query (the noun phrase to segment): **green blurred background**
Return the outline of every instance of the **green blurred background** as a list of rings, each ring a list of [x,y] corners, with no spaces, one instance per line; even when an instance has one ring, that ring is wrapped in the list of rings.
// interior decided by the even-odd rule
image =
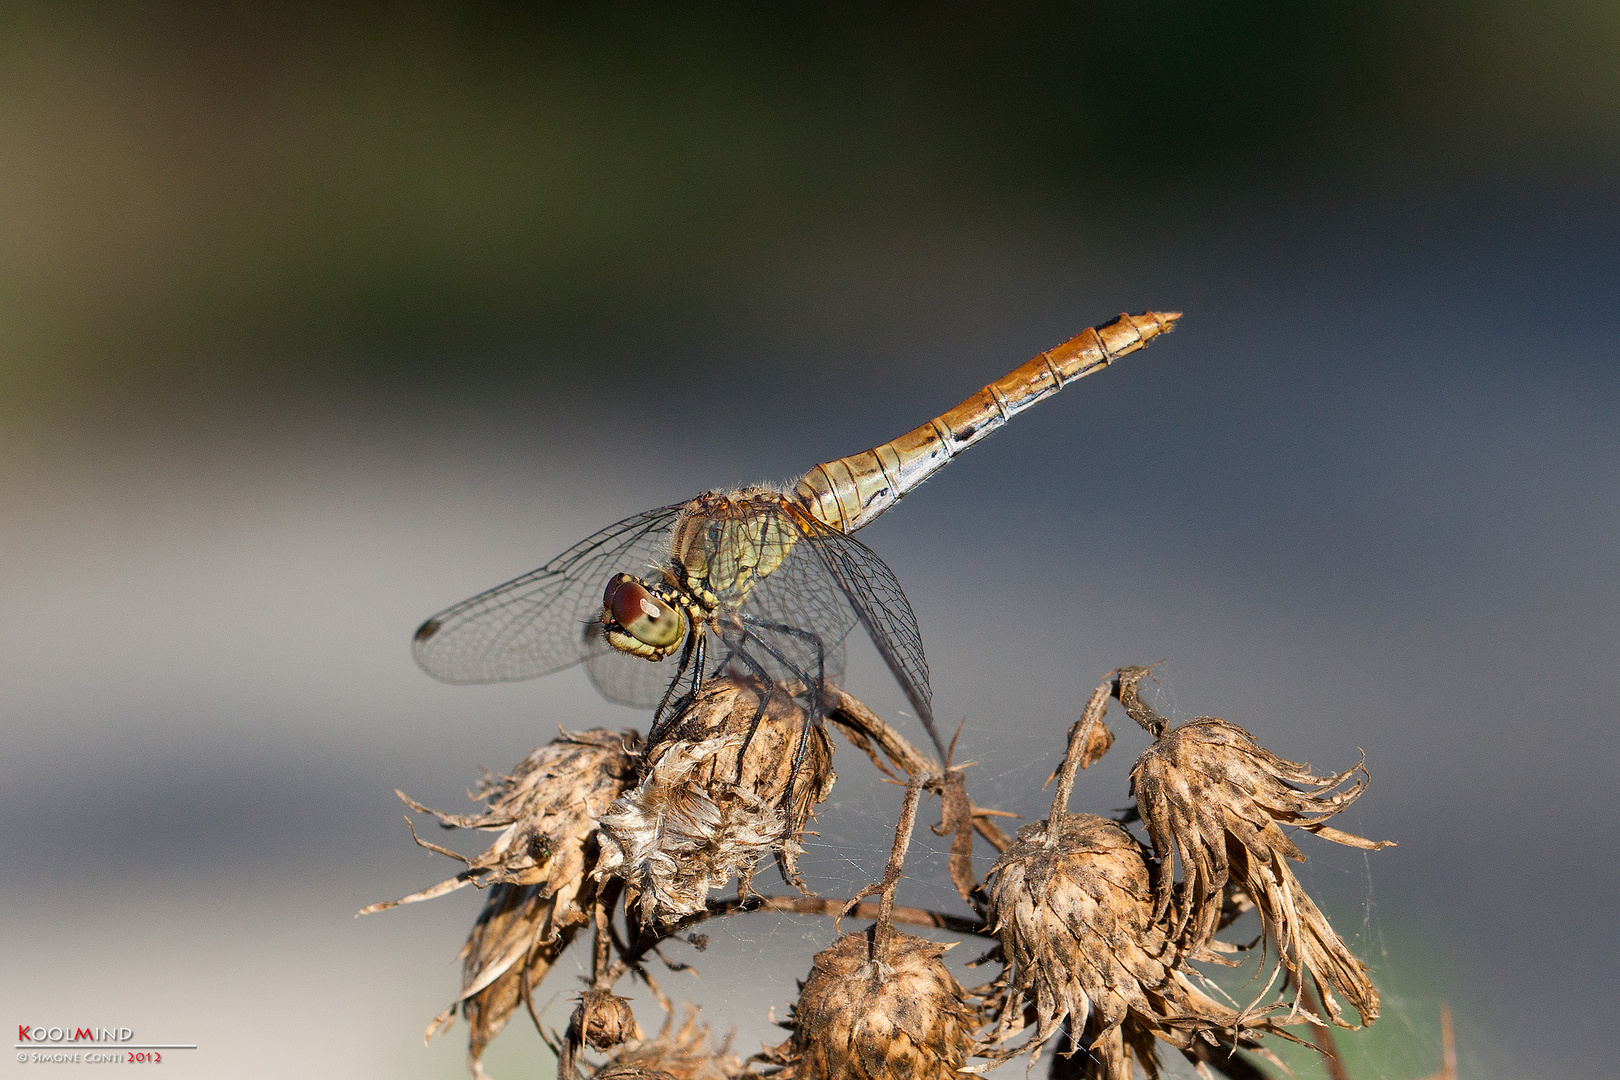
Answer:
[[[3,50],[0,337],[7,400],[51,403],[263,376],[289,386],[349,375],[387,385],[433,376],[443,352],[480,356],[636,319],[689,324],[806,289],[805,267],[845,244],[927,260],[928,250],[1047,230],[1110,230],[1122,220],[1151,243],[1172,227],[1283,196],[1306,203],[1466,199],[1477,183],[1608,182],[1620,141],[1620,10],[1599,4],[1110,4],[829,6],[603,4],[586,12],[528,4],[277,5],[7,4]]]
[[[1402,844],[1370,857],[1313,844],[1302,878],[1378,977],[1387,1012],[1373,1031],[1342,1037],[1358,1080],[1417,1080],[1437,1067],[1439,1002],[1456,1006],[1465,1077],[1588,1077],[1612,1070],[1620,661],[1620,6],[1559,4],[718,6],[359,5],[7,4],[0,11],[0,706],[9,741],[0,763],[1,1010],[21,1023],[105,1022],[202,1049],[164,1065],[186,1076],[461,1076],[460,1030],[420,1051],[420,1027],[452,997],[474,895],[352,923],[361,904],[405,894],[451,872],[408,844],[391,789],[455,811],[479,761],[502,769],[563,726],[643,725],[572,674],[506,688],[443,688],[410,664],[408,634],[431,611],[535,566],[608,521],[715,486],[787,476],[900,433],[1040,350],[1125,308],[1187,311],[1174,336],[1020,419],[862,535],[897,571],[920,617],[941,717],[967,716],[962,746],[995,804],[1034,817],[1069,721],[1104,670],[1166,657],[1161,711],[1235,719],[1281,755],[1338,769],[1364,747],[1376,782],[1342,827]],[[755,916],[716,929],[701,983],[679,984],[745,1052],[769,1038],[827,925]],[[806,864],[819,891],[846,896],[881,873],[897,796],[848,756]],[[1075,808],[1110,813],[1143,740],[1127,722],[1118,750],[1082,780]],[[489,1055],[497,1077],[548,1073],[547,1053],[517,1022]],[[952,906],[936,839],[915,848],[909,901]],[[901,705],[879,664],[855,655],[848,684],[881,710]],[[551,1020],[564,1023],[573,971],[558,972]]]

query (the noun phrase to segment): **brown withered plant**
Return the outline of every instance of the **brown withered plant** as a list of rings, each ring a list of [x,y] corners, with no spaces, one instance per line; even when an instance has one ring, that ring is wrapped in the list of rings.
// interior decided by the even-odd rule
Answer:
[[[1097,688],[1073,731],[1049,818],[1025,827],[989,872],[987,922],[998,937],[1004,968],[999,1022],[986,1041],[984,1056],[993,1061],[1027,1050],[1033,1055],[1064,1024],[1069,1034],[1066,1056],[1084,1055],[1080,1075],[1106,1080],[1131,1080],[1133,1060],[1150,1078],[1159,1075],[1156,1041],[1169,1043],[1199,1063],[1194,1047],[1261,1050],[1260,1036],[1269,1033],[1290,1037],[1267,1015],[1242,1016],[1199,991],[1188,976],[1197,977],[1156,916],[1147,851],[1121,824],[1089,814],[1071,814],[1066,811],[1077,769],[1091,761],[1094,733],[1114,688],[1112,681]],[[1035,1032],[1024,1045],[1008,1051],[994,1048],[1027,1022],[1026,1003],[1033,1009]]]
[[[893,901],[913,828],[925,777],[917,776],[908,785],[894,846],[883,881],[862,895],[877,891],[882,897],[876,922],[865,931],[847,934],[815,956],[787,1025],[793,1034],[789,1042],[760,1054],[761,1060],[783,1066],[774,1075],[784,1080],[880,1080],[887,1077],[951,1080],[969,1060],[978,1012],[941,960],[949,946],[894,930]]]
[[[1288,863],[1304,857],[1285,827],[1365,849],[1384,847],[1325,825],[1367,789],[1365,766],[1325,777],[1272,754],[1236,725],[1205,717],[1172,729],[1140,696],[1147,668],[1111,672],[1070,729],[1049,816],[1008,837],[967,793],[966,770],[924,753],[870,709],[836,686],[825,687],[826,716],[813,719],[785,688],[763,698],[759,685],[742,678],[713,678],[650,748],[635,733],[588,732],[564,735],[476,793],[487,809],[466,817],[430,811],[444,827],[498,831],[496,841],[475,859],[417,840],[466,864],[457,876],[377,910],[475,885],[490,894],[465,947],[462,992],[428,1030],[449,1025],[458,1007],[470,1023],[469,1069],[482,1078],[482,1050],[521,1003],[541,1027],[534,988],[583,932],[590,930],[589,974],[565,1033],[541,1032],[558,1053],[561,1078],[612,1080],[945,1080],[986,1069],[1057,1040],[1051,1073],[1058,1080],[1157,1080],[1167,1049],[1183,1055],[1201,1077],[1263,1080],[1282,1068],[1267,1046],[1309,1034],[1337,1078],[1347,1077],[1326,1024],[1346,1025],[1335,995],[1350,1001],[1366,1025],[1377,1018],[1378,1000],[1369,975],[1300,886]],[[680,1027],[650,968],[675,939],[702,949],[701,921],[760,909],[872,920],[816,953],[786,1024],[790,1038],[743,1061],[688,1014]],[[808,822],[834,784],[832,727],[906,789],[884,878],[847,901],[808,894],[795,865]],[[1135,806],[1116,820],[1068,810],[1077,777],[1115,742],[1103,719],[1114,701],[1155,738],[1130,772]],[[971,906],[971,915],[904,907],[894,902],[920,805],[930,794],[940,796],[939,834],[952,836],[949,877]],[[1235,963],[1219,932],[1252,909],[1278,965],[1259,997],[1244,1006],[1223,999],[1196,965]],[[902,924],[982,940],[994,974],[984,986],[964,988],[942,962],[950,943],[900,932]],[[643,981],[670,1014],[659,1034],[648,1039],[616,986],[626,976]],[[752,889],[754,869],[770,855],[799,895],[761,896]],[[998,857],[981,878],[974,868],[974,838],[988,842]],[[796,778],[793,763],[802,739],[807,750]],[[734,880],[735,897],[714,895]],[[1140,817],[1145,839],[1128,828]]]
[[[617,1052],[602,1068],[636,1068],[669,1076],[676,1080],[732,1080],[744,1072],[744,1062],[732,1051],[730,1037],[716,1043],[712,1038],[708,1028],[699,1022],[699,1013],[695,1006],[687,1005],[682,1023],[675,1028],[673,1009],[668,1013],[662,1030],[653,1038],[631,1043]]]
[[[786,881],[798,884],[799,841],[813,807],[825,799],[834,784],[831,743],[822,727],[812,725],[801,767],[795,778],[792,766],[808,719],[802,705],[780,688],[763,701],[761,687],[756,681],[716,678],[673,724],[671,733],[644,757],[641,782],[614,801],[600,819],[601,856],[593,875],[623,879],[642,922],[668,924],[703,910],[711,892],[737,877],[741,892],[748,893],[756,865],[766,855],[775,855]]]
[[[1363,763],[1335,775],[1318,776],[1305,764],[1286,761],[1265,750],[1242,728],[1217,718],[1199,718],[1170,730],[1141,700],[1137,688],[1146,670],[1125,668],[1120,675],[1121,692],[1134,714],[1157,739],[1139,758],[1131,772],[1131,791],[1161,867],[1155,889],[1155,917],[1165,920],[1170,934],[1185,951],[1197,952],[1213,940],[1228,893],[1235,887],[1257,908],[1266,934],[1296,987],[1309,976],[1332,1022],[1348,1028],[1333,992],[1341,994],[1356,1008],[1364,1025],[1377,1019],[1380,1001],[1365,967],[1350,951],[1300,885],[1287,862],[1306,858],[1280,826],[1291,825],[1333,842],[1371,851],[1390,845],[1389,841],[1371,841],[1327,826],[1326,821],[1356,801],[1370,782]],[[1172,888],[1171,858],[1180,860],[1181,882]]]
[[[471,884],[491,891],[462,951],[463,975],[459,996],[428,1025],[427,1038],[452,1024],[458,1006],[470,1025],[469,1069],[476,1078],[485,1076],[480,1060],[484,1049],[547,973],[584,923],[597,900],[597,888],[589,874],[596,857],[596,824],[609,805],[634,779],[642,743],[635,732],[590,731],[562,734],[549,745],[534,750],[506,777],[484,776],[484,784],[469,796],[487,803],[482,814],[458,815],[431,810],[396,792],[414,810],[435,816],[443,827],[499,832],[485,852],[471,859],[417,838],[420,845],[465,862],[466,868],[453,877],[399,900],[370,905],[360,915],[445,895]]]

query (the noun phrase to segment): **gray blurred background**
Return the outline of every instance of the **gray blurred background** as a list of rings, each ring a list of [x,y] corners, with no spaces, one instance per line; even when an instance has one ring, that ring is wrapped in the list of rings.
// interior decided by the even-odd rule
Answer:
[[[603,523],[713,487],[786,478],[909,429],[1030,356],[1122,310],[1185,310],[1175,334],[1018,419],[862,534],[904,581],[924,629],[939,716],[957,721],[979,799],[1030,817],[1087,691],[1112,666],[1162,660],[1160,711],[1231,718],[1283,756],[1341,769],[1364,747],[1375,783],[1342,826],[1401,846],[1369,855],[1310,841],[1302,878],[1375,973],[1387,1005],[1377,1028],[1340,1038],[1359,1079],[1416,1080],[1437,1068],[1440,1002],[1454,1006],[1465,1077],[1575,1078],[1612,1071],[1614,978],[1620,427],[1620,8],[1571,0],[1548,4],[922,6],[888,11],[614,4],[580,16],[499,3],[246,7],[18,3],[0,14],[0,708],[7,751],[0,758],[0,1014],[8,1023],[130,1025],[144,1041],[200,1044],[163,1063],[178,1076],[459,1077],[465,1028],[421,1048],[419,1031],[459,985],[455,954],[479,904],[472,894],[359,920],[354,910],[448,877],[455,865],[412,846],[391,789],[458,811],[480,764],[506,769],[562,726],[643,726],[572,673],[508,687],[442,687],[411,664],[408,635],[428,613],[539,564]],[[768,1038],[830,925],[758,915],[717,926],[700,976],[664,979],[748,1052]],[[880,873],[898,795],[848,750],[807,864],[820,892],[844,896]],[[1145,737],[1119,716],[1120,746],[1078,784],[1075,808],[1110,813]],[[551,1075],[550,1057],[520,1019],[489,1054],[496,1076]],[[954,905],[930,836],[906,886],[913,902]],[[855,655],[848,685],[890,716],[903,702],[874,659]],[[569,968],[546,985],[559,1026],[578,987]]]

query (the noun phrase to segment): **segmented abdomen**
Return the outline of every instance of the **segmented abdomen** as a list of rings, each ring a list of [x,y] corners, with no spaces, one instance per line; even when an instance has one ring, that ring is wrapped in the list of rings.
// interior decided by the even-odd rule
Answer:
[[[1170,330],[1181,314],[1148,311],[1136,316],[1122,314],[1111,322],[1093,328],[1036,357],[929,422],[889,442],[861,453],[817,465],[798,482],[793,494],[812,516],[832,527],[848,533],[866,525],[963,450],[1027,407],[1057,392],[1069,382],[1106,367],[1115,359],[1143,347],[1151,339]]]

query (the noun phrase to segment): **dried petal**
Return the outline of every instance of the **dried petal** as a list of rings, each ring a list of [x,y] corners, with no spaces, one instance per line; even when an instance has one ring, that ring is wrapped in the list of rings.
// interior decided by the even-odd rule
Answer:
[[[629,999],[617,996],[606,990],[589,990],[584,993],[571,1018],[569,1032],[573,1037],[598,1050],[607,1050],[629,1041],[642,1039],[643,1035],[630,1007]]]
[[[793,1037],[766,1057],[785,1065],[780,1077],[810,1080],[953,1080],[970,1055],[977,1016],[965,993],[940,960],[947,946],[875,926],[865,932],[849,934],[815,956],[812,969],[790,1018]]]
[[[1000,940],[1005,964],[1001,1021],[987,1045],[1004,1042],[1024,1020],[1025,1002],[1033,1002],[1036,1033],[1017,1049],[980,1052],[1003,1060],[1028,1048],[1033,1054],[1064,1022],[1081,1037],[1072,1039],[1068,1051],[1084,1055],[1088,1077],[1130,1080],[1132,1057],[1150,1077],[1157,1075],[1151,1035],[1184,1049],[1198,1039],[1253,1048],[1257,1032],[1276,1030],[1273,1021],[1263,1015],[1242,1016],[1198,991],[1190,982],[1184,960],[1154,917],[1153,894],[1145,850],[1120,824],[1092,815],[1064,815],[1058,834],[1049,841],[1047,821],[1027,825],[990,871],[988,921]]]
[[[656,1037],[621,1050],[613,1059],[612,1065],[636,1068],[681,1080],[730,1080],[744,1073],[743,1061],[731,1051],[729,1037],[718,1045],[711,1043],[709,1028],[698,1023],[698,1008],[688,1005],[680,1028],[672,1030],[674,1014],[670,1014],[663,1028]]]
[[[760,711],[760,689],[754,682],[728,678],[712,680],[702,695],[685,710],[671,736],[652,749],[641,784],[617,799],[601,819],[601,857],[595,872],[598,879],[610,874],[623,878],[639,895],[639,915],[645,921],[663,925],[703,909],[710,891],[737,876],[746,891],[758,861],[774,853],[786,879],[798,885],[796,866],[800,839],[813,806],[826,798],[834,781],[831,742],[818,724],[809,729],[802,768],[794,779],[793,765],[805,723],[805,711],[793,698],[778,689]]]
[[[446,827],[501,831],[493,843],[453,878],[400,900],[371,905],[362,914],[440,896],[471,884],[491,887],[485,905],[461,952],[463,966],[462,992],[428,1028],[428,1037],[449,1026],[459,1005],[470,1026],[469,1067],[474,1077],[483,1077],[480,1055],[585,922],[596,891],[587,874],[596,849],[590,842],[598,818],[633,779],[640,739],[634,732],[591,731],[567,734],[531,752],[509,777],[491,778],[472,796],[487,802],[482,814],[454,815],[431,810],[401,795],[412,808],[434,815]]]
[[[461,953],[463,960],[463,990],[428,1028],[428,1038],[451,1025],[458,1004],[469,1027],[468,1064],[471,1075],[480,1080],[486,1076],[481,1064],[482,1054],[517,1008],[548,973],[581,926],[568,925],[548,935],[547,928],[553,925],[555,906],[538,885],[524,886],[501,884],[495,885]]]
[[[1378,998],[1367,973],[1305,893],[1285,861],[1305,858],[1279,824],[1295,825],[1336,842],[1370,850],[1388,845],[1327,828],[1325,821],[1352,803],[1369,783],[1363,764],[1331,777],[1314,775],[1307,765],[1284,761],[1265,750],[1243,729],[1219,719],[1201,718],[1168,732],[1142,754],[1131,773],[1132,791],[1162,869],[1155,884],[1156,915],[1168,918],[1171,935],[1184,950],[1200,950],[1210,943],[1220,923],[1227,887],[1234,882],[1258,908],[1265,931],[1278,945],[1283,963],[1298,977],[1301,965],[1316,979],[1331,1019],[1345,1026],[1329,986],[1346,996],[1368,1024],[1378,1017]],[[1172,896],[1171,856],[1179,857],[1182,877]],[[1352,785],[1334,791],[1361,773]]]

